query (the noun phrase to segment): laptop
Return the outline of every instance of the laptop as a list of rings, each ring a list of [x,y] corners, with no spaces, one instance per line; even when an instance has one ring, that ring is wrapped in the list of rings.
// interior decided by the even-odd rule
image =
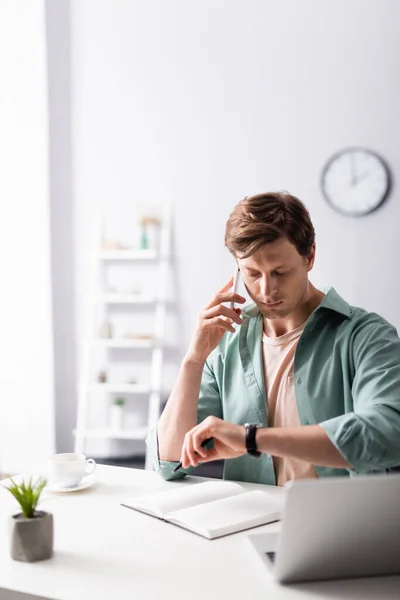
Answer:
[[[286,487],[280,532],[248,535],[249,543],[277,581],[284,583],[378,575],[400,574],[400,474],[378,474],[371,476],[360,476],[352,478],[342,478],[336,477],[293,481]]]

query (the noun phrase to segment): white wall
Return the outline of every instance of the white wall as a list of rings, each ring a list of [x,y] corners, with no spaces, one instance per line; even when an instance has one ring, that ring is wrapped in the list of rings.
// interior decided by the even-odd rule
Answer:
[[[48,122],[44,2],[40,0],[3,0],[0,5],[0,251],[1,292],[0,297],[1,332],[0,357],[0,471],[12,473],[29,468],[47,459],[54,450],[54,413],[52,311],[51,302],[48,164]]]
[[[400,153],[396,130],[400,92],[400,40],[398,34],[400,6],[396,0],[311,1],[222,0],[133,2],[129,0],[72,0],[73,161],[76,244],[76,304],[79,327],[82,323],[82,296],[86,288],[88,269],[88,238],[96,204],[105,203],[109,215],[123,225],[134,219],[137,200],[160,198],[172,202],[175,208],[175,244],[182,315],[183,346],[187,344],[196,314],[213,292],[229,278],[234,262],[223,245],[224,225],[232,208],[243,196],[272,189],[286,189],[298,196],[308,205],[317,231],[318,255],[312,279],[317,286],[333,285],[349,302],[377,311],[400,327],[400,315],[397,308],[400,285],[396,276],[399,253],[397,241],[399,216],[397,182]],[[333,152],[347,145],[364,145],[384,155],[393,169],[395,186],[389,201],[376,214],[355,220],[334,213],[323,200],[319,186],[321,168]]]

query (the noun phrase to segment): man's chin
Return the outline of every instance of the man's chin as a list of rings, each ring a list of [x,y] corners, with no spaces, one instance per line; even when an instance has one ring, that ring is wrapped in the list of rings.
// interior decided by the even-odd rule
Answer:
[[[276,319],[280,319],[284,318],[290,314],[291,310],[284,309],[280,309],[270,310],[266,309],[265,306],[258,306],[260,310],[261,313],[263,314],[264,318],[271,320]]]

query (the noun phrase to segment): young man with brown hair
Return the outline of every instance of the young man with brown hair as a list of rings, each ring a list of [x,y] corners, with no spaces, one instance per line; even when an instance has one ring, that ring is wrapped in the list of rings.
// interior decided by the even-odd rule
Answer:
[[[253,303],[243,310],[230,308],[223,303],[243,303],[246,299],[231,291],[232,279],[220,289],[201,313],[173,390],[156,429],[149,435],[148,443],[153,453],[155,469],[166,479],[181,478],[200,462],[225,458],[224,478],[228,479],[281,485],[292,479],[328,476],[343,476],[384,472],[400,463],[400,342],[395,328],[379,315],[348,305],[332,287],[325,293],[313,286],[308,277],[315,260],[315,235],[308,211],[302,202],[288,193],[274,192],[245,198],[234,209],[227,222],[225,240],[226,246],[236,259],[245,287]],[[214,438],[205,448],[200,444],[208,438]],[[174,471],[180,460],[183,466]]]

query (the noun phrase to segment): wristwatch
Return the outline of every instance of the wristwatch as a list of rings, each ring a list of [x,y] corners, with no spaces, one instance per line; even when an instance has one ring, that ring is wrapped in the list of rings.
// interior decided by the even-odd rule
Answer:
[[[247,452],[251,457],[255,458],[259,458],[262,454],[257,449],[256,437],[256,433],[258,428],[263,426],[260,424],[255,424],[247,423],[244,425],[246,432],[245,443]]]

